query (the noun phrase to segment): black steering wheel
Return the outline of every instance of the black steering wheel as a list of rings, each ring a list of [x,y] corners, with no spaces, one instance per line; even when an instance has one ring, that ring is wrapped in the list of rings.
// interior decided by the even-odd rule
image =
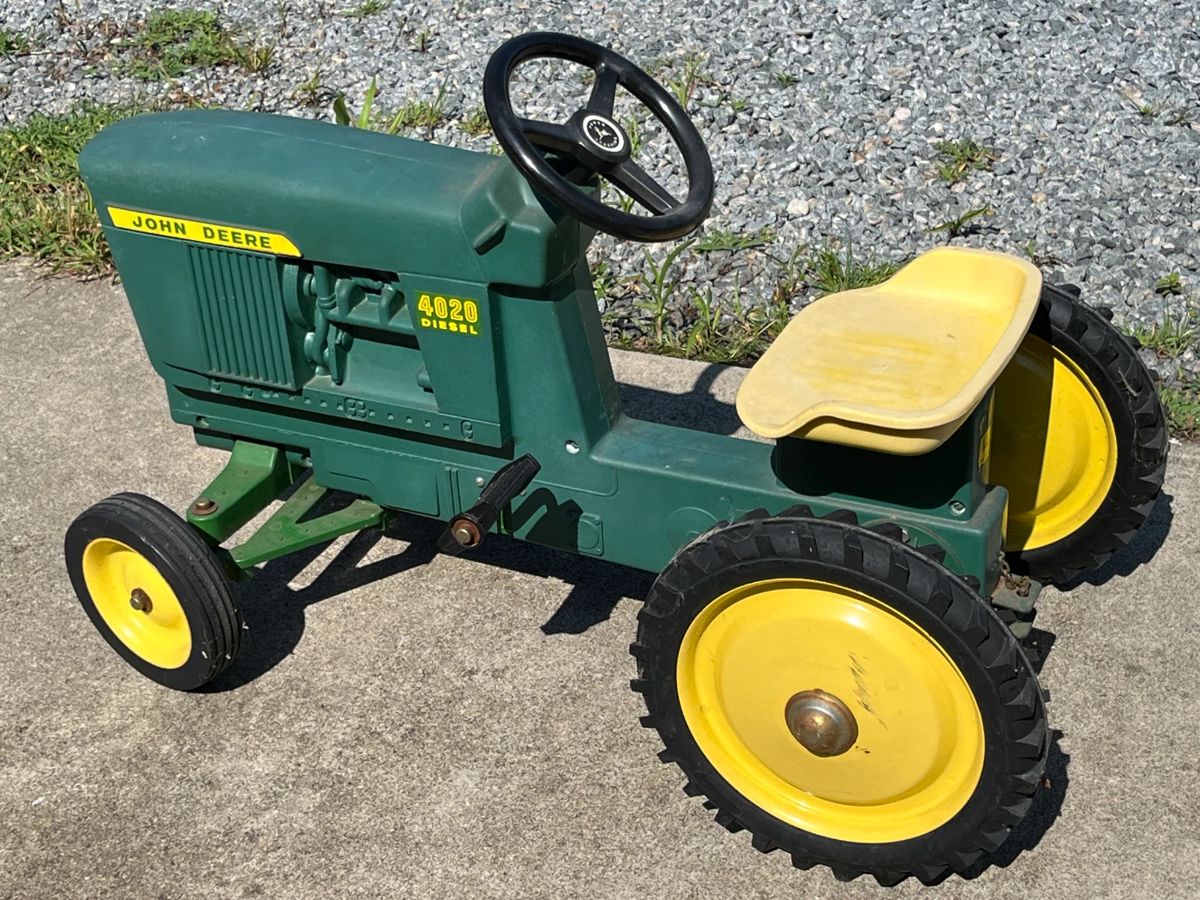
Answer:
[[[536,31],[507,40],[490,58],[484,77],[484,104],[495,135],[506,154],[534,189],[589,226],[616,236],[643,241],[663,241],[677,238],[697,228],[709,212],[715,192],[712,165],[706,148],[692,121],[667,90],[636,65],[611,50],[573,35]],[[519,118],[512,109],[509,88],[511,74],[520,64],[539,58],[565,59],[591,67],[597,77],[586,105],[561,124]],[[613,119],[615,91],[619,84],[644,104],[663,125],[681,153],[688,175],[688,194],[682,203],[632,159],[630,138]],[[568,157],[588,174],[602,176],[654,215],[643,217],[612,208],[580,190],[580,186],[558,172],[542,154],[549,151]]]

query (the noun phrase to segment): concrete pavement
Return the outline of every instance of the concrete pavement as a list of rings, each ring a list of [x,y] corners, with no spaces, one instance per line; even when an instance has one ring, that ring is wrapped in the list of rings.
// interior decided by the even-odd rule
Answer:
[[[626,686],[635,668],[626,651],[647,575],[496,538],[472,558],[436,556],[434,525],[413,519],[271,564],[240,593],[250,630],[239,665],[209,693],[183,695],[158,687],[130,670],[93,631],[68,585],[61,557],[64,528],[88,504],[120,489],[148,493],[180,510],[219,469],[224,455],[195,447],[187,430],[172,423],[119,288],[38,277],[24,266],[0,266],[2,361],[0,385],[0,898],[305,897],[904,897],[925,891],[912,881],[889,893],[864,880],[842,886],[824,869],[796,872],[784,857],[751,851],[747,834],[730,835],[681,790],[681,775],[656,761],[657,738],[637,725],[642,703]],[[1200,449],[1175,446],[1164,501],[1130,550],[1069,594],[1045,593],[1037,625],[1054,639],[1042,680],[1052,690],[1051,723],[1062,732],[1049,763],[1050,784],[992,866],[971,882],[953,878],[935,890],[941,897],[1179,898],[1200,896],[1200,767],[1195,750],[1200,709],[1200,562]],[[629,411],[728,432],[738,425],[730,403],[740,372],[631,354],[615,354]]]

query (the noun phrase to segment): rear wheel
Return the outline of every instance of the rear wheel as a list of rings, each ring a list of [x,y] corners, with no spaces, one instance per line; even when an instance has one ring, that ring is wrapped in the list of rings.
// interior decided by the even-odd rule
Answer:
[[[1045,582],[1063,583],[1082,571],[1096,567],[1130,541],[1154,505],[1163,482],[1168,441],[1165,417],[1151,376],[1131,345],[1100,313],[1078,302],[1074,291],[1046,285],[1031,331],[996,384],[994,401],[989,480],[1010,490],[1006,547],[1012,569]]]
[[[1036,679],[1016,640],[983,599],[943,567],[909,546],[848,522],[788,514],[750,519],[715,530],[682,550],[655,583],[639,616],[637,689],[645,695],[648,725],[657,729],[666,746],[662,759],[677,763],[688,778],[688,793],[705,795],[717,809],[717,821],[733,830],[748,829],[758,850],[784,849],[802,869],[823,862],[842,880],[868,872],[887,885],[914,874],[927,883],[972,866],[985,853],[996,849],[1025,812],[1039,781],[1047,748],[1045,715]]]
[[[80,602],[100,634],[135,669],[158,683],[180,690],[198,689],[225,669],[238,655],[242,622],[233,599],[230,582],[213,550],[192,527],[158,502],[142,495],[123,493],[103,500],[82,513],[71,525],[64,540],[67,569]]]

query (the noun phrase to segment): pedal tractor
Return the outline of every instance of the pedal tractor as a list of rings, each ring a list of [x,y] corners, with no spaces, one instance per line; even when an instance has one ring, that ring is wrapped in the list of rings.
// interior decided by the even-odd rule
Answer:
[[[758,851],[785,850],[799,867],[825,863],[843,880],[866,872],[888,885],[912,875],[928,883],[981,866],[1026,812],[1041,780],[1049,742],[1042,692],[1024,646],[1040,584],[1067,582],[1129,542],[1160,494],[1167,448],[1164,417],[1150,377],[1131,346],[1071,288],[1049,286],[1025,259],[947,246],[923,254],[882,285],[827,296],[802,309],[746,377],[736,400],[743,423],[772,442],[750,441],[632,419],[622,414],[585,254],[596,230],[639,241],[673,240],[699,227],[715,191],[710,158],[691,120],[660,84],[616,52],[567,34],[533,33],[505,42],[486,66],[484,100],[503,158],[296,118],[214,110],[146,114],[106,128],[79,157],[153,367],[165,382],[173,418],[230,460],[181,518],[149,497],[120,493],[82,512],[65,535],[66,566],[83,607],[102,636],[138,671],[169,688],[196,690],[234,664],[244,634],[232,584],[262,562],[407,513],[445,520],[441,551],[466,553],[494,532],[659,573],[639,615],[634,686],[690,794],[705,797],[725,827],[748,830]],[[585,106],[560,125],[518,117],[509,99],[514,68],[542,57],[588,65],[597,76]],[[651,110],[679,149],[687,170],[687,195],[678,198],[638,164],[612,110],[618,85]],[[600,201],[604,179],[646,210],[627,213]],[[282,494],[284,501],[262,527],[237,542],[234,535]],[[358,498],[329,512],[318,505],[328,490]]]

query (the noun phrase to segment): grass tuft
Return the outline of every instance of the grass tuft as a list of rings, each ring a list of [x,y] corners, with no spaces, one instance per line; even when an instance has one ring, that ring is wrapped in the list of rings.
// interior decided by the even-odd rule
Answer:
[[[712,79],[704,70],[704,64],[708,58],[702,53],[693,51],[686,54],[674,67],[675,71],[667,77],[667,85],[682,109],[687,110],[698,88],[702,85],[713,84]]]
[[[143,110],[131,107],[87,105],[65,115],[34,114],[25,124],[0,131],[0,258],[30,257],[57,270],[83,277],[93,277],[113,271],[108,250],[90,197],[78,174],[77,157],[84,144],[105,126]]]
[[[337,124],[378,131],[392,135],[405,134],[417,128],[423,128],[430,132],[444,121],[446,117],[444,106],[446,89],[446,82],[442,84],[434,100],[410,100],[392,113],[383,113],[374,106],[379,87],[373,77],[371,83],[364,95],[362,106],[357,114],[353,114],[347,103],[344,94],[339,94],[333,102],[333,111]]]
[[[953,185],[965,180],[972,172],[988,170],[999,157],[995,149],[980,144],[969,138],[937,142],[934,146],[939,162],[936,168],[937,175],[943,181]]]
[[[1127,331],[1145,347],[1162,359],[1177,359],[1189,349],[1200,349],[1200,317],[1195,309],[1186,309],[1174,317],[1169,316],[1151,325],[1136,325]]]
[[[704,236],[695,242],[695,248],[697,253],[708,253],[718,251],[740,251],[764,246],[774,239],[774,233],[768,228],[745,233],[739,233],[720,228],[706,229]]]
[[[422,53],[426,53],[430,50],[435,32],[430,28],[424,28],[414,36],[412,47],[415,52]]]
[[[982,227],[978,220],[984,216],[993,215],[995,210],[987,206],[970,209],[958,216],[926,229],[931,233],[945,233],[948,240],[977,231]]]
[[[459,129],[468,135],[474,137],[482,137],[491,133],[490,121],[484,108],[481,104],[459,122]]]
[[[1173,271],[1157,279],[1154,284],[1154,292],[1165,296],[1176,296],[1182,294],[1183,290],[1182,280],[1178,271]]]
[[[143,80],[153,81],[177,78],[192,69],[226,65],[236,65],[251,73],[261,72],[269,66],[274,56],[274,46],[240,41],[213,12],[193,9],[159,10],[150,14],[131,36],[121,43],[126,58],[118,66],[119,71]]]
[[[387,10],[392,6],[393,0],[362,0],[362,2],[355,6],[341,11],[340,15],[351,18],[364,18],[379,14]]]
[[[1167,416],[1170,432],[1178,438],[1193,439],[1200,437],[1200,380],[1174,386],[1160,388],[1160,396]]]
[[[24,34],[5,28],[0,28],[0,56],[21,56],[30,52],[30,41]]]

